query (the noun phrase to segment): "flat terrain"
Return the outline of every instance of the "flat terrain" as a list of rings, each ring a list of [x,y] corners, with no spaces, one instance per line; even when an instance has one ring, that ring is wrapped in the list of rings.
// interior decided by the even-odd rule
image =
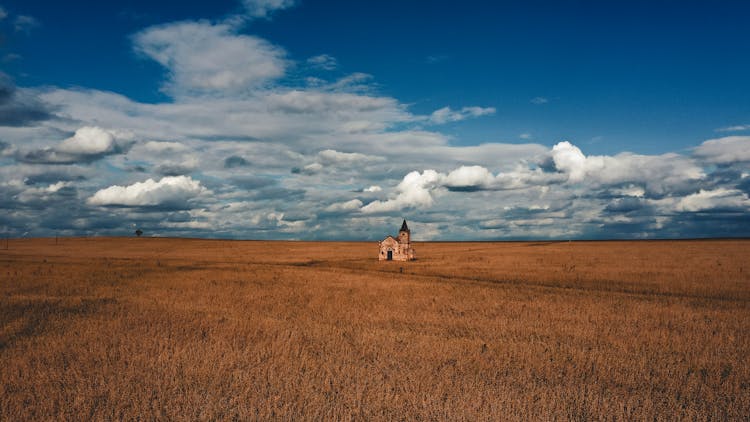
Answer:
[[[296,420],[489,420],[637,420],[646,419],[745,420],[750,413],[750,241],[463,243],[416,243],[418,262],[377,262],[377,243],[252,242],[137,238],[11,240],[0,244],[0,420],[224,420],[273,419]]]

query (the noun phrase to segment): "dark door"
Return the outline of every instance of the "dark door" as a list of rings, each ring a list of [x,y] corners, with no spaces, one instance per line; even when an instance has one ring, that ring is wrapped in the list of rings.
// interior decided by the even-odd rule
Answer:
[[[387,253],[387,260],[392,260],[393,258],[393,252],[392,250],[388,250]]]

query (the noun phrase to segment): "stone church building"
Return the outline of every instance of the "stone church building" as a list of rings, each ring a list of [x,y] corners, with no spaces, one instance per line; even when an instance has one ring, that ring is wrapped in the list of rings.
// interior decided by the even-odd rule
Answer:
[[[406,261],[415,260],[416,258],[415,250],[411,247],[410,240],[410,231],[404,218],[404,220],[397,238],[389,235],[384,240],[379,242],[380,251],[379,254],[379,260],[387,260]]]

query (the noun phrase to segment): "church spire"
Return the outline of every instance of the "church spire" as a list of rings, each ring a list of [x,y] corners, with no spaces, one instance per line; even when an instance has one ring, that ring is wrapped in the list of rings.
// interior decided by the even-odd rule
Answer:
[[[398,231],[403,232],[410,232],[409,228],[408,228],[406,220],[404,219],[400,230]]]

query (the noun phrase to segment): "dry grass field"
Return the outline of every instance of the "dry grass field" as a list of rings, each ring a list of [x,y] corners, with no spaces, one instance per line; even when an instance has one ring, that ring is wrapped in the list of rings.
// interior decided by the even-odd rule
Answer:
[[[415,243],[419,261],[378,263],[376,243],[255,242],[134,238],[10,240],[0,243],[0,420],[440,420],[747,420],[750,410],[750,241],[454,243]]]

